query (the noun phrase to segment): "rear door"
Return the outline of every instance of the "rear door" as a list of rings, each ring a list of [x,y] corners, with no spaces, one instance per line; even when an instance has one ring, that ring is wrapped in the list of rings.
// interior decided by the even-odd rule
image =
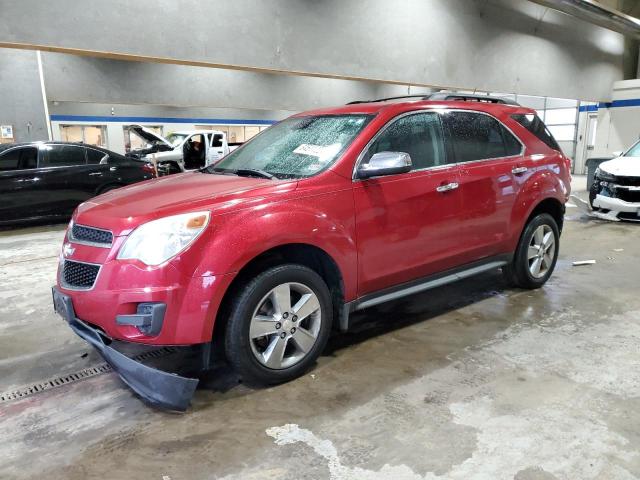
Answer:
[[[207,166],[215,163],[224,156],[224,137],[222,133],[214,133],[209,134],[210,138],[209,148],[207,154]]]
[[[456,187],[459,175],[457,167],[448,163],[440,115],[434,112],[413,112],[398,117],[383,128],[362,154],[361,163],[366,163],[373,154],[385,151],[404,152],[411,156],[413,167],[412,172],[354,181],[359,279],[359,296],[416,279],[456,266],[458,262],[459,226],[462,202]]]
[[[0,222],[9,222],[23,219],[36,218],[47,214],[47,203],[40,192],[44,180],[37,168],[37,162],[38,150],[36,146],[22,146],[4,150],[0,155],[0,203]]]
[[[500,121],[487,113],[454,110],[446,112],[443,116],[447,139],[451,146],[455,160],[460,166],[459,188],[462,204],[460,235],[465,249],[464,264],[488,257],[506,252],[510,234],[511,215],[519,187],[516,177],[524,151],[523,145]]]
[[[41,157],[40,169],[47,175],[46,194],[49,199],[52,210],[59,215],[70,215],[78,204],[95,195],[95,185],[90,174],[93,170],[93,166],[87,165],[85,147],[80,145],[60,144],[45,144],[44,153]]]
[[[87,164],[85,180],[92,195],[102,190],[105,186],[113,184],[118,184],[118,180],[117,169],[115,165],[108,163],[109,158],[108,154],[99,150],[88,147],[86,149],[86,160]]]

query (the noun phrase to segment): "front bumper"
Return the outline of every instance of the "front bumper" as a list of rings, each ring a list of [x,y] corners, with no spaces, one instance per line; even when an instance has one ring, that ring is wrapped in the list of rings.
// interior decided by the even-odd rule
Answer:
[[[189,405],[198,383],[198,379],[183,377],[175,374],[152,368],[135,361],[119,352],[109,345],[110,340],[99,331],[76,317],[71,297],[61,292],[55,285],[52,290],[54,309],[59,314],[67,321],[74,332],[98,350],[105,360],[128,386],[144,400],[150,404],[162,408],[178,411],[185,411]]]
[[[606,195],[597,194],[593,202],[593,206],[596,208],[600,208],[618,212],[633,213],[638,214],[640,211],[640,202],[628,202],[618,198],[605,196]]]
[[[597,194],[593,200],[592,205],[594,209],[605,209],[610,211],[606,215],[612,217],[609,219],[618,220],[623,219],[637,222],[640,221],[640,202],[628,202],[619,198],[609,197],[605,195]]]

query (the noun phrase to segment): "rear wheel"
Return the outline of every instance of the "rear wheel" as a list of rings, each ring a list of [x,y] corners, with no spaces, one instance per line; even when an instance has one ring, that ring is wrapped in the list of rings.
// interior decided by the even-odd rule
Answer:
[[[225,350],[227,359],[244,380],[250,383],[265,384],[281,383],[297,377],[306,371],[318,357],[326,344],[331,328],[332,308],[329,290],[322,278],[315,271],[300,265],[288,264],[268,269],[241,287],[231,307],[225,338]]]
[[[553,272],[557,261],[559,249],[559,230],[555,219],[547,213],[535,216],[526,226],[522,234],[511,264],[502,268],[505,278],[510,285],[530,289],[538,288],[545,284]]]

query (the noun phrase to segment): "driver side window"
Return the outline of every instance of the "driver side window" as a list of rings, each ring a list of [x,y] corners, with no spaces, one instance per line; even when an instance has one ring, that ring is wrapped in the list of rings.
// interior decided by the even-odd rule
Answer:
[[[17,148],[13,148],[0,153],[0,171],[19,170],[33,169],[37,167],[37,158],[38,150],[34,147],[21,147]]]
[[[410,114],[395,121],[384,130],[369,148],[364,158],[364,163],[368,162],[372,155],[381,152],[399,152],[408,153],[412,159],[413,171],[446,164],[446,157],[442,127],[438,113],[424,113]]]

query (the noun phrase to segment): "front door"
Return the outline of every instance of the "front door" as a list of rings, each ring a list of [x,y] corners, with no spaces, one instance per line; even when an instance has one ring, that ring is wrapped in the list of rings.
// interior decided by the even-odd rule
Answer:
[[[373,154],[385,151],[409,153],[413,165],[412,172],[354,181],[354,187],[359,275],[359,296],[416,279],[456,266],[459,253],[459,233],[458,222],[460,214],[461,200],[457,187],[458,179],[458,168],[448,163],[440,115],[434,112],[417,112],[403,115],[385,127],[364,153],[361,162],[366,163]]]
[[[224,137],[222,133],[209,133],[210,140],[207,155],[207,165],[211,165],[214,164],[224,156],[224,150],[223,143]]]
[[[21,219],[36,218],[46,214],[47,201],[39,192],[43,178],[38,174],[37,165],[38,148],[34,146],[24,146],[4,150],[0,155],[0,199],[0,222],[10,222]]]
[[[184,142],[183,149],[183,157],[185,170],[192,170],[202,168],[205,166],[206,149],[207,148],[205,134],[193,134]]]

